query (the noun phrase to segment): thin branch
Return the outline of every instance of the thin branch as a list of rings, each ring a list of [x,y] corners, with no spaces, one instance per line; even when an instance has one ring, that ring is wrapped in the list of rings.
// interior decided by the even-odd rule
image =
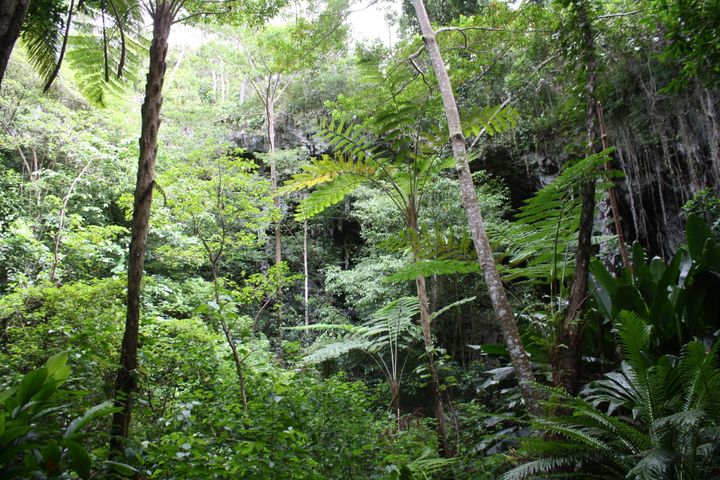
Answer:
[[[645,11],[645,9],[639,9],[634,11],[606,14],[595,17],[595,20],[609,19],[614,18],[630,16],[635,15],[641,13]]]
[[[57,62],[53,70],[47,79],[43,92],[47,93],[58,74],[62,65],[62,64],[67,47],[72,20],[74,5],[74,0],[71,0],[71,2],[67,13],[66,26],[63,38],[63,42],[61,48]]]

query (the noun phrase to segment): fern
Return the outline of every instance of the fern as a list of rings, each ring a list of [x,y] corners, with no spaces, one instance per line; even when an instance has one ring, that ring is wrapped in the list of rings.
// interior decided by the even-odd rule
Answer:
[[[471,111],[462,122],[462,125],[466,126],[464,133],[465,137],[487,135],[492,136],[515,128],[520,116],[516,108],[510,105],[501,104],[496,106],[487,106],[480,109]]]
[[[136,2],[129,0],[110,0],[104,1],[90,0],[75,4],[71,26],[65,26],[67,13],[65,3],[49,0],[33,1],[23,26],[22,37],[30,62],[44,79],[48,87],[61,60],[62,45],[67,34],[68,40],[65,58],[75,74],[75,83],[86,98],[95,105],[104,106],[112,96],[125,92],[126,88],[124,77],[133,78],[144,57],[145,43],[140,33],[144,22]],[[100,27],[97,18],[103,18]]]
[[[652,479],[712,477],[712,473],[720,461],[720,426],[715,412],[720,391],[720,370],[718,366],[719,340],[709,351],[700,341],[686,344],[679,362],[674,362],[665,355],[654,360],[649,353],[653,338],[651,329],[635,314],[623,311],[617,318],[616,331],[625,361],[619,371],[609,373],[586,389],[587,399],[572,397],[558,390],[541,387],[550,397],[544,402],[550,411],[570,412],[565,416],[553,416],[534,421],[535,428],[553,433],[552,437],[530,439],[523,443],[523,454],[540,458],[514,469],[502,478],[581,478],[588,472],[607,478]],[[606,412],[598,409],[607,404]],[[631,419],[624,414],[634,412]]]
[[[611,185],[610,180],[618,174],[599,168],[609,161],[609,156],[613,149],[607,149],[601,152],[582,159],[566,167],[555,180],[540,190],[521,208],[512,225],[502,231],[491,232],[495,243],[500,245],[500,260],[504,260],[500,269],[505,281],[521,279],[532,282],[549,283],[570,278],[574,268],[574,252],[579,224],[581,202],[577,190],[583,182],[594,179],[601,180],[596,195],[601,196],[605,189]]]
[[[412,263],[403,267],[392,274],[387,276],[386,280],[390,282],[401,282],[414,280],[418,277],[427,277],[435,275],[465,274],[479,272],[479,266],[477,261],[464,261],[449,259],[428,259]]]

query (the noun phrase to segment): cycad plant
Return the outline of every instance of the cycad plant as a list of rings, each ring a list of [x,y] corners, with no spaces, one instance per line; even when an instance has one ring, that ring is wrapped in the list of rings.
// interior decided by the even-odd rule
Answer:
[[[541,478],[608,479],[710,479],[720,477],[720,391],[719,340],[709,350],[703,342],[695,341],[685,344],[679,357],[665,356],[654,358],[650,348],[653,338],[653,329],[634,313],[622,311],[616,323],[616,331],[624,360],[621,368],[588,387],[583,398],[571,397],[561,390],[548,390],[551,399],[545,403],[550,410],[561,414],[534,421],[534,427],[551,435],[526,439],[520,454],[534,459],[515,468],[503,476],[504,480]]]
[[[405,225],[406,248],[411,258],[410,274],[408,278],[415,281],[420,310],[420,319],[431,380],[439,436],[444,453],[449,453],[449,445],[445,434],[444,411],[439,379],[434,357],[434,347],[431,329],[431,316],[425,284],[428,264],[422,254],[421,239],[424,234],[420,220],[425,186],[439,173],[453,165],[453,161],[439,154],[433,139],[422,134],[417,121],[422,117],[422,108],[414,103],[398,104],[387,114],[376,120],[385,134],[382,139],[371,138],[361,127],[332,122],[323,126],[320,134],[335,151],[335,158],[325,155],[307,165],[286,184],[284,192],[314,189],[310,195],[300,203],[296,217],[300,220],[306,220],[340,201],[362,184],[370,184],[384,193],[394,204]],[[512,109],[499,109],[495,116],[496,130],[500,130],[511,116]],[[438,261],[445,267],[441,273],[447,273],[448,261]]]

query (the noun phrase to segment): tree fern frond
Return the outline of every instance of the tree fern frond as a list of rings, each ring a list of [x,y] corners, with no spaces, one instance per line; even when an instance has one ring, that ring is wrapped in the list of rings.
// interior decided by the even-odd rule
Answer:
[[[432,321],[439,317],[446,312],[460,305],[474,301],[477,298],[474,296],[472,297],[468,297],[451,303],[451,304],[447,305],[440,309],[432,313],[430,317],[431,321]]]
[[[63,37],[63,27],[66,10],[64,1],[44,0],[43,1],[31,2],[21,32],[21,39],[27,51],[29,61],[45,81],[56,68]]]
[[[430,259],[426,260],[422,260],[406,265],[392,274],[387,276],[385,280],[391,282],[401,282],[414,280],[418,277],[428,277],[434,275],[444,275],[473,273],[479,271],[479,266],[477,262],[448,259]]]
[[[66,57],[68,63],[75,73],[77,86],[83,94],[91,103],[101,106],[107,105],[111,99],[127,92],[130,79],[134,76],[142,62],[144,54],[144,46],[142,40],[129,35],[125,37],[124,52],[121,52],[122,47],[117,38],[108,37],[105,45],[103,38],[93,34],[72,35],[69,42],[70,48]],[[125,75],[121,77],[117,75],[122,60],[124,64]],[[107,58],[104,52],[107,47]]]
[[[490,136],[500,133],[508,131],[516,126],[520,116],[518,110],[512,105],[502,105],[486,106],[478,110],[472,111],[467,115],[462,124],[466,126],[464,133],[465,137],[476,136],[480,136],[486,134]]]
[[[308,364],[316,364],[328,360],[336,358],[348,353],[353,350],[365,350],[369,345],[368,339],[361,335],[357,334],[348,334],[332,341],[313,346],[309,354],[304,357],[304,362]]]
[[[347,195],[351,193],[367,180],[362,177],[351,175],[342,175],[335,178],[324,183],[310,193],[311,194],[299,204],[295,217],[299,221],[306,220],[320,213],[329,207],[342,201]]]

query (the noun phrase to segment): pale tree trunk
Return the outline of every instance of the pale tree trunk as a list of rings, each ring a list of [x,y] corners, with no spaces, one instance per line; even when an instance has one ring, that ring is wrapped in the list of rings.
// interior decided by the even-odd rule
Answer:
[[[59,261],[59,251],[62,240],[62,235],[64,228],[67,206],[77,184],[88,169],[94,160],[94,158],[89,161],[75,178],[68,189],[63,201],[60,211],[57,230],[54,241],[53,260],[49,275],[49,281],[54,281],[57,268]]]
[[[0,88],[14,45],[18,38],[29,6],[30,0],[3,0],[0,4]]]
[[[268,150],[270,154],[270,174],[271,186],[274,196],[273,202],[276,208],[280,208],[280,200],[277,194],[278,184],[278,174],[276,160],[272,155],[275,151],[275,124],[274,105],[275,99],[268,95],[266,98],[266,117],[268,138],[269,146]],[[281,230],[281,221],[275,223],[274,250],[274,260],[276,265],[282,261]]]
[[[452,147],[459,179],[462,203],[465,211],[478,258],[493,307],[502,331],[523,398],[530,413],[539,416],[540,410],[537,394],[532,385],[534,377],[528,355],[521,340],[513,312],[508,301],[504,287],[498,274],[480,210],[469,166],[465,139],[462,130],[459,113],[450,81],[432,27],[422,0],[413,0],[414,6],[428,54],[437,79],[444,105]]]
[[[430,376],[430,386],[433,393],[434,409],[437,425],[437,432],[442,455],[449,458],[453,455],[452,448],[449,443],[445,421],[445,415],[439,376],[434,356],[434,345],[431,327],[431,317],[428,302],[426,283],[424,276],[416,276],[416,290],[418,297],[420,309],[420,321]],[[420,233],[415,205],[412,199],[407,213],[408,226],[415,234],[415,238],[419,238]],[[421,261],[417,243],[413,247],[413,262]]]
[[[128,264],[128,291],[126,321],[120,357],[120,364],[114,386],[114,404],[122,409],[115,413],[112,418],[110,447],[111,455],[118,455],[123,449],[123,444],[128,435],[132,405],[132,397],[137,387],[136,374],[139,324],[140,320],[140,298],[154,182],[163,83],[165,76],[168,39],[176,11],[175,2],[163,1],[155,5],[152,17],[153,21],[153,35],[150,50],[149,70],[146,81],[145,98],[141,111],[141,134],[139,142],[140,149],[135,194]]]

